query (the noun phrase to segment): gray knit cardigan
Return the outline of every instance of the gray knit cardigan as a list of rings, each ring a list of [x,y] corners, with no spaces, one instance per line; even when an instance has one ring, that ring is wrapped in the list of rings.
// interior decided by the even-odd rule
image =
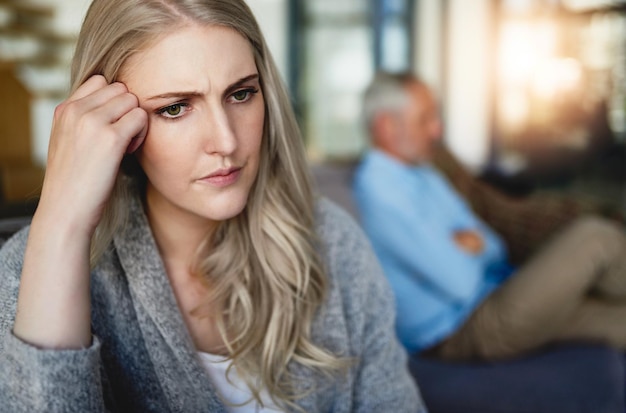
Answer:
[[[76,350],[42,350],[21,341],[12,334],[23,257],[28,230],[20,231],[0,249],[0,411],[13,413],[68,412],[226,412],[198,357],[180,313],[140,202],[135,200],[131,209],[132,221],[125,232],[115,236],[112,249],[103,257],[91,275],[92,320],[93,342],[89,348]],[[407,357],[394,335],[394,306],[390,290],[365,236],[348,214],[326,200],[319,200],[316,209],[317,230],[322,242],[322,253],[326,263],[331,285],[327,300],[314,321],[312,336],[315,342],[336,353],[356,358],[356,362],[346,375],[330,378],[315,374],[292,362],[290,369],[302,377],[296,385],[303,391],[316,389],[297,403],[307,412],[425,412],[418,390],[407,369]]]

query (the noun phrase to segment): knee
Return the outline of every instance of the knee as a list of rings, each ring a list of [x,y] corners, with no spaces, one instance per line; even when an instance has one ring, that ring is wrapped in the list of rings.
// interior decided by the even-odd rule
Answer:
[[[608,230],[612,231],[617,229],[615,225],[610,221],[605,218],[595,215],[588,214],[581,216],[573,221],[572,227],[580,231],[589,231]]]
[[[579,218],[571,224],[569,230],[574,237],[581,239],[587,247],[591,248],[595,247],[604,250],[608,249],[610,250],[623,251],[626,247],[626,235],[622,229],[615,223],[602,217],[591,215],[586,215]]]

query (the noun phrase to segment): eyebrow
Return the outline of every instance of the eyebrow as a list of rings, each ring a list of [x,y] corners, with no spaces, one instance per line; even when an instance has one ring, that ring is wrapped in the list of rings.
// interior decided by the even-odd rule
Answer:
[[[186,97],[197,97],[202,95],[203,93],[196,91],[176,91],[174,92],[169,92],[153,96],[146,99],[146,101],[154,100],[159,99],[164,99],[168,98],[185,96]],[[224,93],[226,95],[233,91],[240,86],[245,83],[249,81],[254,80],[259,78],[259,73],[255,73],[244,77],[238,80],[227,87]]]

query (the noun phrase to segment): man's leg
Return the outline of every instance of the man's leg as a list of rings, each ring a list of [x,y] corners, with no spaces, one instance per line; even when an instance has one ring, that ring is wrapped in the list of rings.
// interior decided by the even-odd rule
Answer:
[[[626,349],[626,239],[621,229],[599,218],[587,217],[578,220],[566,229],[481,304],[459,330],[432,351],[444,359],[500,359],[520,354],[559,339],[583,339],[608,342]],[[602,303],[611,301],[610,305],[598,305],[598,300]]]

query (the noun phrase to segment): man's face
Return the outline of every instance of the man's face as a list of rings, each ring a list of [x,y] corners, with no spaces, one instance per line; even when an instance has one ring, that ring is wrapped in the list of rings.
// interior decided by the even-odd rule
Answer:
[[[409,104],[400,112],[398,117],[395,141],[395,150],[398,156],[406,163],[415,165],[431,160],[442,133],[442,128],[436,100],[430,91],[424,86],[417,84],[411,84],[406,88],[409,95]]]

